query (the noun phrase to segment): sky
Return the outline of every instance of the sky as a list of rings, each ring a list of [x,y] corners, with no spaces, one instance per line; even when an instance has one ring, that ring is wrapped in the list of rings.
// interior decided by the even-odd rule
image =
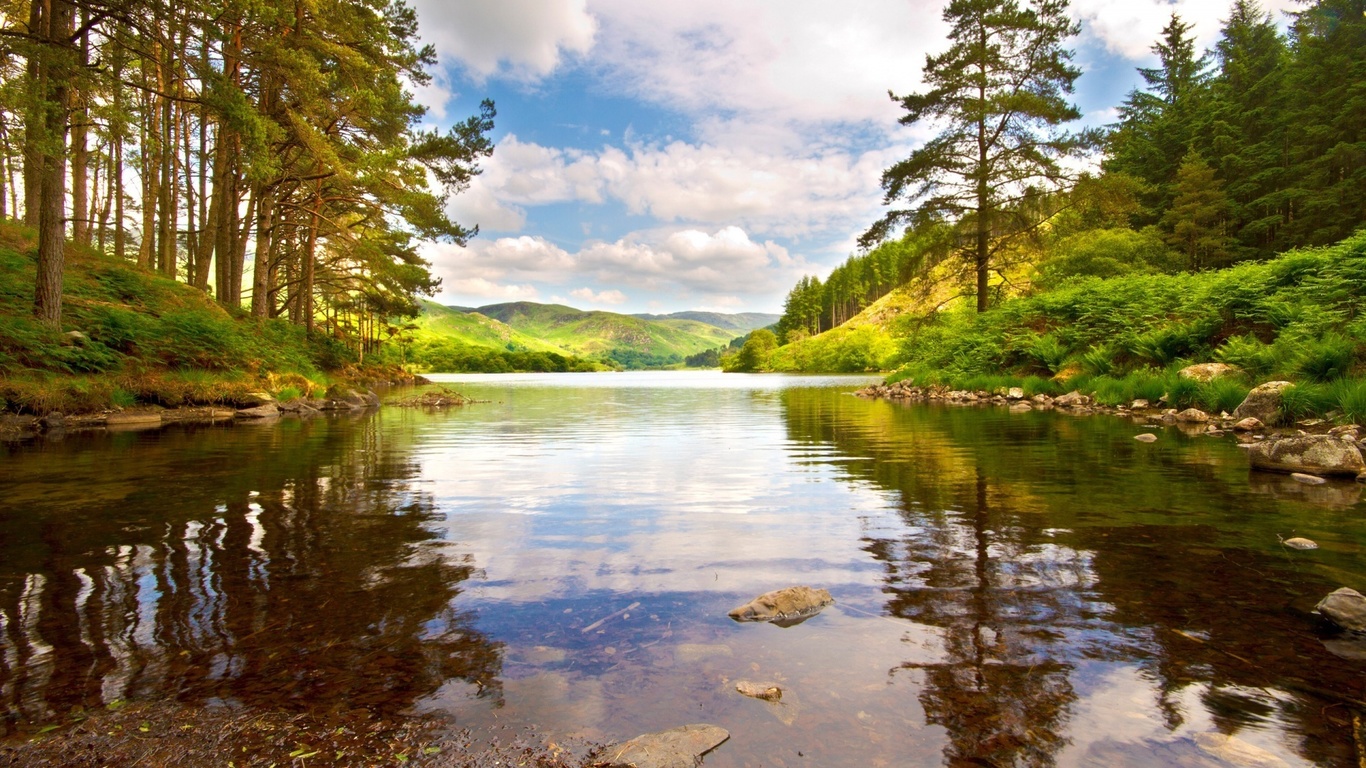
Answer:
[[[422,251],[443,283],[438,302],[473,307],[511,301],[532,301],[622,312],[780,312],[786,294],[803,274],[824,277],[856,250],[855,238],[883,214],[880,173],[934,134],[931,126],[902,126],[889,94],[919,90],[925,57],[945,50],[944,0],[699,0],[665,3],[646,0],[408,0],[418,11],[422,39],[435,47],[439,61],[431,83],[414,89],[431,126],[445,127],[476,113],[483,98],[496,101],[495,149],[473,184],[449,204],[456,221],[480,230],[465,246],[427,242]],[[1174,11],[1194,26],[1200,45],[1211,48],[1231,3],[1205,0],[1073,0],[1069,11],[1083,29],[1069,44],[1082,73],[1073,96],[1088,125],[1112,123],[1115,108],[1140,81],[1135,68],[1156,63],[1149,49]],[[1263,6],[1281,20],[1294,0],[1263,0]]]

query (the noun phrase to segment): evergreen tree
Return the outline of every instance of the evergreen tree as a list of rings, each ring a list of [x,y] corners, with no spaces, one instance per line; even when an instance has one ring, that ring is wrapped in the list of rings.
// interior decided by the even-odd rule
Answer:
[[[1227,235],[1228,199],[1213,169],[1196,150],[1192,149],[1187,154],[1178,170],[1174,185],[1175,197],[1171,206],[1163,216],[1162,222],[1168,244],[1185,256],[1188,269],[1193,271],[1226,265],[1232,238]]]
[[[1138,69],[1146,85],[1145,89],[1132,91],[1120,108],[1120,123],[1110,137],[1105,170],[1129,174],[1147,184],[1150,191],[1144,197],[1145,206],[1158,218],[1170,205],[1175,193],[1173,186],[1177,172],[1187,151],[1193,146],[1200,147],[1203,136],[1201,130],[1209,87],[1208,56],[1197,55],[1192,26],[1173,14],[1160,39],[1151,49],[1160,59],[1160,67]]]
[[[1032,0],[1023,6],[1016,0],[950,0],[943,17],[951,25],[949,51],[927,58],[923,75],[929,91],[893,97],[907,113],[899,121],[906,126],[926,122],[945,126],[939,135],[883,173],[884,204],[907,203],[911,207],[892,209],[859,239],[865,248],[886,238],[897,225],[949,221],[961,226],[964,254],[975,272],[977,310],[986,310],[993,257],[1010,237],[1038,226],[1018,204],[1038,186],[1061,186],[1066,180],[1060,161],[1091,146],[1093,135],[1062,133],[1060,126],[1080,116],[1067,97],[1080,73],[1063,43],[1080,29],[1067,15],[1067,0]]]
[[[1269,256],[1284,249],[1283,225],[1287,211],[1284,194],[1286,164],[1285,79],[1288,61],[1286,43],[1270,17],[1253,0],[1236,0],[1216,48],[1220,71],[1213,84],[1210,137],[1215,165],[1230,198],[1230,228],[1237,233],[1239,256]]]
[[[1293,245],[1322,245],[1340,240],[1366,221],[1366,0],[1321,0],[1295,15],[1292,31],[1293,67],[1288,77],[1291,102],[1284,118],[1294,134],[1288,142],[1287,242]]]

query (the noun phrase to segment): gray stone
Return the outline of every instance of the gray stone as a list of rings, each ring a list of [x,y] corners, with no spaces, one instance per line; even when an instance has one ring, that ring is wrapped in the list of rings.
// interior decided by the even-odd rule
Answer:
[[[1037,394],[1030,401],[1039,406],[1053,406],[1053,398],[1045,394]]]
[[[65,346],[85,346],[89,341],[89,337],[81,331],[73,330],[63,334],[61,343]]]
[[[1010,403],[1009,410],[1012,413],[1021,413],[1033,411],[1033,406],[1027,402],[1019,401]]]
[[[1318,544],[1312,540],[1302,537],[1291,537],[1293,538],[1283,540],[1282,544],[1288,547],[1299,550],[1311,550],[1318,549]]]
[[[692,724],[655,733],[641,735],[623,743],[608,747],[594,764],[598,768],[695,768],[701,764],[704,755],[729,739],[729,732],[715,725],[703,724]]]
[[[248,419],[259,419],[275,417],[279,416],[280,412],[278,406],[274,403],[270,403],[252,408],[239,409],[235,415],[237,418]]]
[[[1146,399],[1136,399],[1131,403],[1130,408],[1133,410],[1147,410],[1150,406],[1150,402]]]
[[[1343,587],[1328,595],[1316,605],[1315,610],[1341,628],[1358,632],[1366,631],[1366,596],[1350,588]]]
[[[1199,409],[1194,408],[1190,408],[1176,414],[1176,418],[1179,422],[1188,423],[1204,423],[1209,422],[1210,418],[1207,413]]]
[[[1265,424],[1277,424],[1281,417],[1280,410],[1283,390],[1291,386],[1291,382],[1281,381],[1265,382],[1252,389],[1242,403],[1234,411],[1231,417],[1237,419],[1256,418]]]
[[[1137,441],[1147,443],[1152,443],[1157,441],[1158,439],[1157,435],[1152,433],[1141,433],[1133,438]]]
[[[1022,400],[1026,397],[1023,389],[1018,387],[1013,387],[1008,389],[1006,397],[1011,400]]]
[[[244,409],[254,408],[277,403],[276,399],[267,392],[257,391],[235,397],[232,401],[234,405]]]
[[[1179,377],[1202,382],[1208,382],[1221,376],[1235,374],[1241,372],[1238,367],[1222,363],[1204,363],[1186,367],[1179,372]]]
[[[798,624],[817,614],[825,607],[836,602],[826,589],[815,589],[804,586],[795,586],[763,594],[743,605],[737,607],[728,612],[729,617],[740,622],[760,621],[769,622],[786,627]]]
[[[1297,473],[1291,473],[1290,477],[1295,481],[1309,485],[1320,485],[1325,484],[1327,480],[1318,476],[1310,474],[1295,472]]]
[[[1073,407],[1086,405],[1090,403],[1090,397],[1083,395],[1078,391],[1074,390],[1072,392],[1058,397],[1054,399],[1054,405],[1061,407]]]
[[[1358,447],[1354,442],[1330,435],[1310,435],[1304,434],[1250,444],[1246,448],[1252,468],[1273,471],[1328,476],[1339,475],[1355,477],[1366,470],[1366,464]]]
[[[1233,429],[1237,431],[1255,431],[1263,428],[1265,424],[1255,417],[1248,417],[1240,420],[1233,424]]]

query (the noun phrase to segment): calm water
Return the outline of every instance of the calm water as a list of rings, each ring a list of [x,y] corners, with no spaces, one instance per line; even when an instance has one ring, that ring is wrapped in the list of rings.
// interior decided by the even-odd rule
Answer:
[[[1353,483],[1310,488],[1276,476],[1250,476],[1233,442],[1166,431],[1153,446],[1131,440],[1141,426],[1116,418],[893,404],[849,397],[863,379],[654,373],[442,377],[451,388],[490,401],[445,413],[391,407],[361,417],[86,436],[0,448],[0,729],[56,720],[73,707],[146,699],[290,709],[365,707],[381,713],[443,713],[472,728],[533,724],[550,738],[616,739],[691,722],[715,722],[733,733],[706,766],[1143,765],[1356,765],[1353,721],[1365,706],[1366,646],[1333,635],[1309,610],[1338,585],[1366,589],[1366,510]],[[797,583],[830,589],[838,603],[796,628],[732,623],[725,611],[759,593]],[[786,689],[780,705],[735,694],[738,680],[777,681]],[[1296,534],[1318,540],[1320,550],[1298,553],[1277,543]]]

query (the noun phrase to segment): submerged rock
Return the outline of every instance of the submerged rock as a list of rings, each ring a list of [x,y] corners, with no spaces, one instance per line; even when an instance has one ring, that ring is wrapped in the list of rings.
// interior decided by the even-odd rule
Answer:
[[[780,686],[773,682],[756,682],[745,680],[736,682],[736,690],[743,695],[768,701],[777,701],[782,698],[783,692]]]
[[[1315,610],[1341,628],[1357,632],[1366,631],[1366,596],[1350,588],[1343,587],[1328,595],[1316,605]]]
[[[1157,435],[1152,433],[1141,433],[1133,438],[1137,441],[1147,443],[1155,443],[1158,439]]]
[[[728,612],[730,618],[742,622],[757,621],[770,622],[783,627],[794,626],[817,614],[825,607],[836,602],[826,589],[814,589],[804,586],[795,586],[766,593]]]
[[[1293,537],[1282,541],[1285,546],[1299,550],[1313,550],[1318,548],[1318,544],[1312,540],[1302,537]]]
[[[236,411],[235,415],[237,418],[250,419],[262,419],[280,416],[280,409],[273,401],[256,407],[240,409]]]
[[[1262,421],[1254,417],[1248,417],[1238,421],[1233,425],[1233,429],[1237,431],[1254,431],[1262,429],[1264,425]]]
[[[1187,423],[1208,423],[1210,419],[1210,415],[1200,409],[1190,408],[1176,414],[1177,421]]]
[[[1307,485],[1322,485],[1328,481],[1323,478],[1316,475],[1301,473],[1291,473],[1290,477],[1297,482],[1303,483]]]
[[[729,732],[715,725],[703,724],[692,724],[655,733],[640,735],[628,741],[607,748],[593,765],[597,768],[697,768],[704,755],[729,739]]]
[[[1331,435],[1296,435],[1250,444],[1244,446],[1253,468],[1272,471],[1318,475],[1339,475],[1355,477],[1366,470],[1366,464],[1356,443]]]
[[[1256,418],[1265,424],[1276,424],[1280,417],[1280,409],[1282,401],[1282,391],[1291,386],[1292,382],[1280,381],[1273,381],[1264,383],[1252,389],[1244,400],[1233,412],[1232,418],[1241,420],[1249,417]]]

